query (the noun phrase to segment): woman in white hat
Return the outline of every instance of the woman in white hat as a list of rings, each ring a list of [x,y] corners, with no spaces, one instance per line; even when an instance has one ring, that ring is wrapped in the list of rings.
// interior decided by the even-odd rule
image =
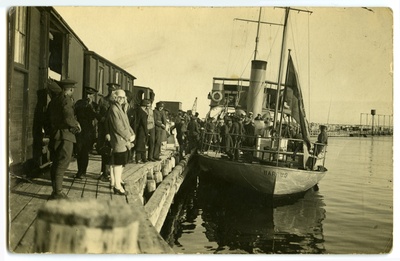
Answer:
[[[135,139],[135,134],[130,125],[129,120],[122,106],[126,100],[126,95],[124,90],[120,89],[115,91],[115,103],[111,105],[108,114],[107,134],[108,133],[107,137],[110,141],[111,146],[113,150],[111,166],[110,173],[111,186],[114,190],[114,194],[123,195],[126,193],[121,184],[122,182],[122,175],[124,166],[128,163],[128,150],[130,150],[132,146],[132,143]]]

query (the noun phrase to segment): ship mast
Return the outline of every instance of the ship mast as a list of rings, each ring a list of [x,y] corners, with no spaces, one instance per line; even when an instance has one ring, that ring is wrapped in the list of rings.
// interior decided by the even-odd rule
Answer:
[[[280,91],[282,83],[282,77],[284,60],[286,44],[287,20],[288,21],[289,16],[290,8],[285,8],[285,17],[283,27],[283,31],[281,48],[280,61],[278,76],[278,82],[275,103],[275,111],[274,116],[273,129],[276,130],[277,121],[279,108],[279,101]],[[281,123],[279,128],[281,128]],[[277,132],[280,133],[280,131]]]
[[[257,22],[257,32],[255,41],[255,45],[254,58],[252,61],[249,90],[248,89],[247,104],[246,109],[248,112],[252,112],[257,115],[262,113],[262,107],[264,96],[264,91],[265,73],[267,65],[267,61],[257,60],[260,24],[262,23],[265,24],[272,24],[267,22],[261,22],[261,13],[262,9],[260,6],[259,12],[259,16],[258,21],[249,20],[245,19],[236,19],[239,20],[249,22]]]
[[[259,34],[260,25],[261,13],[262,8],[260,6],[259,15],[257,26],[257,32],[255,42],[254,60],[258,60],[256,58],[258,50]]]
[[[278,116],[279,106],[279,100],[280,92],[282,84],[282,79],[283,69],[285,54],[286,44],[287,28],[287,24],[290,10],[295,10],[293,11],[301,12],[312,13],[311,11],[293,8],[288,7],[284,7],[285,11],[285,17],[283,27],[282,41],[280,59],[280,63],[278,77],[278,82],[276,96],[276,100],[274,118],[273,127],[275,131],[276,129]],[[280,123],[279,126],[279,130],[277,130],[277,133],[281,134],[282,123]],[[283,101],[282,99],[282,105],[280,106],[283,106]]]
[[[281,24],[269,22],[261,21],[261,15],[262,7],[260,7],[259,12],[259,18],[257,21],[253,20],[237,18],[233,19],[236,20],[248,22],[257,23],[257,31],[255,43],[255,47],[254,60],[256,60],[257,53],[258,51],[259,33],[260,25],[263,24],[271,25],[284,26]]]

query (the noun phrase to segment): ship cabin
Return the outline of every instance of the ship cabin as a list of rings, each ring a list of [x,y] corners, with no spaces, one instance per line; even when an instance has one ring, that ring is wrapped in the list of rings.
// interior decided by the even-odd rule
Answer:
[[[217,126],[222,123],[226,115],[235,115],[242,118],[242,124],[247,133],[238,139],[235,135],[230,135],[233,140],[229,147],[230,152],[227,152],[228,147],[223,138],[214,133],[205,132],[201,150],[205,153],[214,157],[226,157],[231,159],[250,163],[254,162],[285,167],[310,169],[319,168],[319,170],[324,171],[326,144],[311,143],[307,121],[304,114],[300,114],[303,119],[301,125],[299,118],[299,106],[293,104],[298,103],[298,99],[293,95],[293,90],[286,91],[292,96],[286,95],[289,99],[283,99],[285,84],[281,84],[279,96],[277,97],[278,83],[269,81],[263,81],[263,95],[261,112],[248,119],[247,101],[250,85],[250,80],[241,78],[224,78],[214,77],[212,91],[207,95],[210,100],[210,110],[206,118],[212,118]],[[248,131],[246,124],[250,119],[253,123]],[[278,110],[275,118],[276,103],[279,99]],[[235,156],[233,151],[240,152]]]
[[[226,107],[229,112],[234,112],[236,108],[240,108],[247,112],[247,99],[250,83],[250,79],[240,78],[229,78],[213,77],[213,87],[211,91],[208,95],[208,99],[210,99],[210,108],[212,109],[215,107]],[[275,108],[276,98],[277,83],[268,81],[264,81],[264,86],[262,110],[262,114],[273,113]]]

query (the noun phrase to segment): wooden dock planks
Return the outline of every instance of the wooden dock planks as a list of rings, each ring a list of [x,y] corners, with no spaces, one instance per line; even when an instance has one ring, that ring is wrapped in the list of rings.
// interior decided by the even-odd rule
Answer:
[[[52,192],[52,189],[49,172],[29,181],[21,182],[8,191],[8,213],[9,217],[8,224],[8,248],[10,252],[19,253],[34,253],[34,243],[35,225],[37,212],[48,200]],[[131,205],[141,204],[139,199],[133,200],[132,195],[123,196],[114,194],[110,188],[110,183],[98,180],[101,167],[100,155],[90,155],[90,158],[87,175],[82,179],[73,178],[77,171],[76,161],[72,161],[64,177],[63,187],[68,196],[72,200],[78,200],[82,198],[95,198],[98,200],[111,200]],[[140,214],[144,223],[141,227],[141,246],[145,253],[158,253],[159,246],[164,249],[162,252],[170,253],[170,249],[162,244],[158,243],[160,237],[155,230],[151,232],[144,228],[151,224],[144,212]],[[125,167],[122,179],[129,179],[134,176],[138,177],[143,175],[147,175],[147,170],[153,167],[161,162],[149,162],[145,164],[129,164]],[[169,155],[164,155],[164,159]]]

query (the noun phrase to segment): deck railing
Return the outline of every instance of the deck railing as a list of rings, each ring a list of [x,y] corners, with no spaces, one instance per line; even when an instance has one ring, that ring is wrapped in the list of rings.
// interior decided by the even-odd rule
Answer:
[[[201,152],[215,152],[215,155],[219,154],[224,154],[232,160],[237,161],[242,160],[250,163],[255,160],[261,163],[279,165],[286,163],[287,166],[299,167],[301,165],[306,168],[312,169],[316,166],[320,166],[324,168],[325,164],[326,151],[327,145],[315,142],[308,147],[302,139],[278,137],[262,137],[259,135],[229,134],[224,137],[216,132],[210,132],[204,131],[201,136],[200,149]],[[306,161],[303,157],[307,157]],[[207,154],[212,155],[212,153]]]

